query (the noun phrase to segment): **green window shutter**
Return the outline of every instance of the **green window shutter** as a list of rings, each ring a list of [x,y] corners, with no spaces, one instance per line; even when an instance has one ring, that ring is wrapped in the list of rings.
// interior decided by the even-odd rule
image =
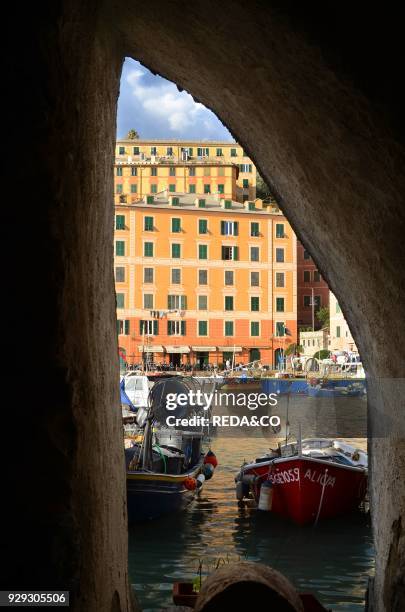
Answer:
[[[224,194],[224,184],[218,184],[218,191],[220,194]]]
[[[172,335],[173,328],[172,327],[172,323],[174,322],[170,321],[167,321],[167,333],[168,335]]]
[[[198,201],[198,206],[201,208],[205,208],[206,204],[206,200],[201,198]]]
[[[251,298],[251,311],[259,311],[259,297],[253,296]]]
[[[194,156],[193,155],[193,148],[191,147],[189,147],[188,152],[190,157]]]
[[[158,322],[157,320],[153,320],[153,335],[158,335]]]
[[[210,194],[211,192],[211,188],[210,184],[205,184],[204,187],[204,193],[206,194]]]
[[[144,245],[144,256],[149,257],[153,257],[153,243],[149,242],[145,242]]]
[[[228,311],[233,311],[233,296],[225,296],[225,310]]]
[[[172,258],[180,258],[181,256],[181,248],[180,244],[172,244]]]
[[[133,166],[131,168],[131,176],[137,176],[137,167]]]
[[[198,326],[198,332],[199,336],[207,336],[207,335],[208,330],[207,321],[199,321]]]
[[[145,217],[144,220],[144,230],[147,231],[153,231],[154,227],[153,217]]]
[[[233,260],[237,261],[239,258],[239,248],[240,247],[236,246],[234,247],[233,248]]]
[[[125,320],[124,325],[124,330],[126,335],[129,335],[130,331],[130,322],[129,320]]]
[[[116,325],[117,335],[121,335],[120,334],[121,327],[120,322],[121,324],[120,320],[116,320]]]
[[[139,155],[139,147],[133,147],[133,155]]]
[[[284,312],[284,298],[282,297],[277,297],[276,300],[276,311],[279,312]]]
[[[234,222],[234,236],[238,236],[238,228],[239,230],[238,222]]]
[[[121,184],[117,184],[116,187],[116,193],[118,194],[122,194],[123,192],[123,185]]]
[[[224,208],[227,209],[231,209],[232,207],[232,201],[230,200],[225,200],[224,203]]]
[[[255,210],[255,203],[253,202],[249,202],[248,205],[248,210],[253,211]]]
[[[116,215],[116,230],[124,230],[125,228],[125,216],[123,215]]]
[[[169,192],[173,192],[172,193],[176,191],[176,185],[174,184],[169,184]]]
[[[276,336],[280,337],[284,336],[284,322],[277,322],[276,325]]]
[[[151,193],[157,193],[157,186],[156,184],[152,184],[151,187]]]
[[[122,175],[123,177],[123,171],[122,167],[117,167],[116,170],[116,175],[121,177]]]
[[[233,322],[231,321],[226,321],[225,324],[225,336],[233,336]]]
[[[196,193],[196,185],[194,184],[190,184],[189,187],[189,193],[194,194]]]
[[[207,220],[203,219],[200,219],[199,222],[199,233],[202,234],[207,234],[208,229],[207,226]]]
[[[279,238],[284,238],[284,224],[276,224],[276,237]]]
[[[231,157],[236,157],[237,155],[236,150],[235,148],[231,148]]]
[[[130,189],[131,193],[137,193],[137,185],[135,184],[131,184],[131,185]]]
[[[125,256],[125,242],[123,241],[116,241],[116,256]]]
[[[124,305],[125,298],[124,294],[120,293],[117,293],[117,308],[122,308],[126,307]]]
[[[199,147],[197,149],[197,156],[200,157],[202,156],[202,149],[203,148]]]
[[[182,295],[180,299],[180,306],[182,310],[187,310],[187,297],[188,296]]]
[[[125,147],[121,146],[119,148],[119,155],[124,155],[125,153]]]
[[[257,222],[252,222],[251,225],[251,236],[255,236],[255,237],[259,236],[259,223]]]
[[[243,179],[243,188],[249,188],[249,180],[247,179]]]
[[[259,336],[259,322],[251,322],[251,336]]]
[[[152,195],[148,195],[146,199],[146,203],[149,204],[153,204],[154,202],[154,196]]]
[[[207,245],[199,245],[199,259],[207,259]]]
[[[181,232],[181,219],[177,218],[173,218],[172,221],[172,231],[173,233],[177,233]]]
[[[251,174],[252,170],[252,164],[249,164],[249,171]]]
[[[225,221],[221,221],[221,235],[225,235],[225,230],[226,224],[225,226],[226,222]]]
[[[181,333],[182,336],[186,335],[186,321],[182,320],[180,323]]]

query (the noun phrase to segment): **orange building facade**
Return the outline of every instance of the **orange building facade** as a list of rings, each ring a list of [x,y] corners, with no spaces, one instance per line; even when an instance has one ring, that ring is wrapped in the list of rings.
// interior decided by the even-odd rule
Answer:
[[[330,294],[328,285],[319,272],[315,263],[302,244],[297,239],[297,320],[299,328],[313,328],[317,330],[321,328],[321,323],[315,315],[320,308],[329,306],[329,296]]]
[[[200,193],[200,194],[162,192],[148,195],[137,201],[115,202],[115,270],[119,345],[129,363],[138,365],[147,358],[154,363],[190,364],[200,367],[205,363],[221,364],[234,358],[235,363],[248,363],[258,359],[271,366],[277,365],[281,351],[297,339],[297,247],[295,235],[284,216],[274,208],[263,208],[261,200],[238,202],[221,194]]]

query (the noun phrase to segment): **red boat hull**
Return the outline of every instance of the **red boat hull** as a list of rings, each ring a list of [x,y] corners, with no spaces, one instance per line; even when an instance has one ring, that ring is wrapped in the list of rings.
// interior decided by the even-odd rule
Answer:
[[[271,511],[288,518],[299,524],[314,523],[318,519],[335,517],[355,510],[364,499],[367,488],[367,470],[338,464],[313,458],[301,457],[292,457],[276,460],[273,465],[257,463],[244,469],[242,474],[254,474],[259,477],[252,488],[255,499],[259,502],[261,484],[268,479],[273,485]]]

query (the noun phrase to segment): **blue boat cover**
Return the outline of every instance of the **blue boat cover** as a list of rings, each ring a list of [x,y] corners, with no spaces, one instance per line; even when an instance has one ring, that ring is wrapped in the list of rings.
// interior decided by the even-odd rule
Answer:
[[[123,378],[120,383],[121,404],[125,404],[129,406],[130,410],[135,411],[136,413],[137,409],[132,403],[125,391],[125,379]]]

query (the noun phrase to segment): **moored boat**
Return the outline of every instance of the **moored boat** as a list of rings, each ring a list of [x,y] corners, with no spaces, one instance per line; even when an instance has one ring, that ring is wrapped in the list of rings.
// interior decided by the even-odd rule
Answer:
[[[249,496],[254,497],[259,509],[270,511],[290,519],[299,524],[315,523],[320,519],[336,517],[356,509],[365,498],[367,487],[367,453],[338,440],[317,438],[305,439],[300,443],[280,446],[278,450],[257,459],[251,463],[243,465],[236,478],[237,498],[241,500]]]

